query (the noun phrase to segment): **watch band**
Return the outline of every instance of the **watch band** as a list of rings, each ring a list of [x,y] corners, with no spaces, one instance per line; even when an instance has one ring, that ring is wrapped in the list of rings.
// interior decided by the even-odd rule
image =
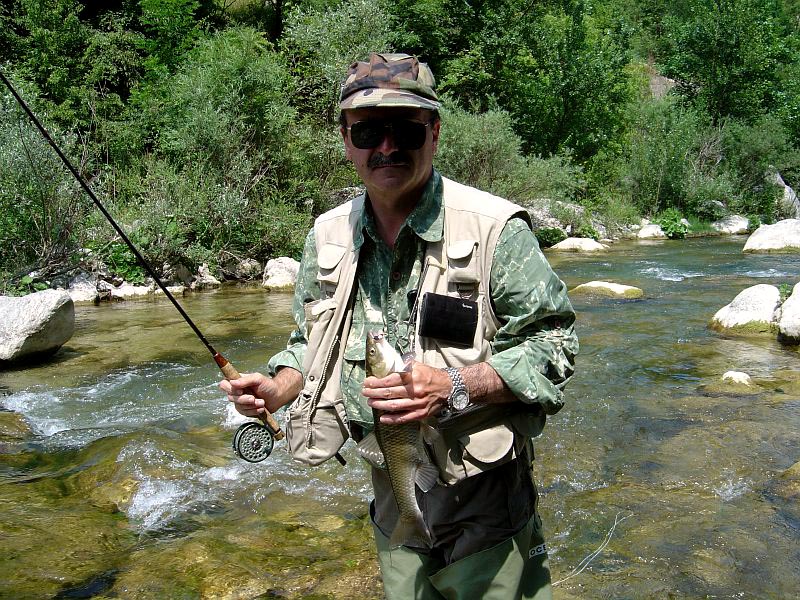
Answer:
[[[469,403],[469,396],[467,387],[458,369],[453,367],[449,367],[444,369],[451,379],[452,385],[452,389],[448,399],[448,410],[451,412],[457,412],[463,410]]]

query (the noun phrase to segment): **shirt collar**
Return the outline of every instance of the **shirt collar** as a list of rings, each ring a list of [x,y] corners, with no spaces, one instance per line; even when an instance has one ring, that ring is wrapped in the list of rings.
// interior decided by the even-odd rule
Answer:
[[[403,226],[408,227],[419,237],[425,241],[431,243],[439,241],[443,235],[444,215],[442,197],[442,179],[439,173],[433,168],[431,176],[427,182],[419,201]],[[354,241],[354,249],[359,249],[364,241],[364,232],[376,241],[380,240],[375,224],[367,193],[365,191],[365,201]]]

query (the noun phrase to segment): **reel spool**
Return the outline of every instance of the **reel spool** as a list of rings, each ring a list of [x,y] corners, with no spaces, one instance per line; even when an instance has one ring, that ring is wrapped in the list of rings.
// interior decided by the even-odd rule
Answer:
[[[242,425],[238,428],[234,436],[232,444],[234,451],[240,458],[253,463],[260,462],[266,459],[272,452],[274,445],[274,436],[268,427],[260,423],[250,422]]]

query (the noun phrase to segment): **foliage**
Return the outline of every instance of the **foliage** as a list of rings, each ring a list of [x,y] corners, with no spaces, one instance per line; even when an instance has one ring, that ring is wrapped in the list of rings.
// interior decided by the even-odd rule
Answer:
[[[782,283],[778,286],[780,297],[780,302],[783,303],[792,295],[793,287],[786,283]]]
[[[570,155],[555,156],[545,159],[535,156],[525,156],[522,152],[522,140],[514,133],[511,116],[503,110],[492,110],[478,114],[469,112],[446,100],[442,113],[442,123],[439,147],[435,160],[436,167],[446,176],[512,200],[528,207],[534,207],[537,200],[546,199],[568,202],[574,200],[584,188],[585,184],[581,168],[573,163]]]
[[[600,235],[596,228],[589,222],[585,221],[578,226],[575,231],[574,234],[575,237],[584,238],[589,238],[598,241],[600,237]]]
[[[378,0],[235,0],[122,0],[107,4],[74,0],[10,0],[0,5],[0,37],[5,73],[11,73],[62,146],[158,269],[165,263],[214,264],[231,254],[264,260],[279,253],[297,256],[311,218],[334,204],[358,179],[344,158],[336,121],[338,87],[348,65],[375,50],[415,52],[433,68],[444,103],[442,133],[436,165],[444,174],[511,199],[532,210],[546,207],[576,233],[595,237],[597,218],[612,233],[647,216],[678,213],[699,224],[736,212],[768,223],[781,216],[776,174],[796,189],[800,186],[800,30],[797,1],[757,0],[546,0],[542,1]],[[22,285],[20,278],[41,267],[68,266],[88,238],[115,270],[135,270],[110,230],[37,135],[2,95],[0,107],[0,287],[25,291],[42,281]],[[669,94],[651,87],[659,74],[672,77],[676,86]]]
[[[140,264],[127,245],[122,242],[113,242],[101,250],[103,251],[98,254],[106,263],[113,273],[117,274],[130,284],[142,284],[145,280],[146,271]]]
[[[685,237],[688,232],[689,227],[684,220],[683,215],[674,207],[665,210],[658,215],[657,222],[666,236],[671,239],[681,239]]]
[[[562,241],[567,238],[567,234],[561,229],[557,227],[543,227],[535,231],[536,238],[542,248],[548,248]]]
[[[594,27],[593,21],[583,2],[549,2],[532,4],[518,1],[507,1],[479,16],[480,27],[472,35],[463,50],[445,63],[445,72],[441,79],[442,87],[458,98],[461,104],[474,110],[486,110],[496,105],[512,114],[516,131],[523,138],[525,152],[546,156],[571,148],[578,162],[583,162],[618,135],[624,124],[624,109],[633,91],[626,71],[627,53],[611,36],[604,35]]]
[[[51,149],[8,93],[2,93],[0,97],[0,271],[7,273],[7,277],[18,277],[31,271],[47,267],[54,263],[68,261],[84,235],[82,224],[91,204]],[[73,137],[63,135],[45,121],[57,143],[68,152],[73,154],[80,148]],[[32,92],[23,85],[20,93],[30,98]]]
[[[778,77],[778,65],[788,60],[783,24],[777,16],[776,3],[757,0],[699,0],[692,3],[695,8],[688,19],[679,21],[673,18],[669,22],[674,41],[671,55],[665,62],[666,74],[679,80],[683,91],[706,109],[715,121],[728,117],[750,119],[773,107],[775,103],[774,85]]]
[[[348,67],[352,62],[365,59],[371,51],[379,52],[392,50],[392,32],[395,24],[387,0],[354,0],[327,7],[303,11],[298,5],[291,11],[288,17],[282,42],[296,82],[296,93],[292,100],[303,112],[307,112],[326,123],[333,123],[337,110],[340,83]]]

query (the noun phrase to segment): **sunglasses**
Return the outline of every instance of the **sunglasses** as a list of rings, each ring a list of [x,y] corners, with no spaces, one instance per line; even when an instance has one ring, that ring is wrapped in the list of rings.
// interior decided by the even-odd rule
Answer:
[[[346,128],[350,134],[351,143],[358,149],[372,149],[378,147],[383,141],[389,131],[399,150],[416,150],[421,148],[425,143],[427,136],[427,129],[433,122],[424,123],[408,119],[396,119],[366,120],[356,122]]]

